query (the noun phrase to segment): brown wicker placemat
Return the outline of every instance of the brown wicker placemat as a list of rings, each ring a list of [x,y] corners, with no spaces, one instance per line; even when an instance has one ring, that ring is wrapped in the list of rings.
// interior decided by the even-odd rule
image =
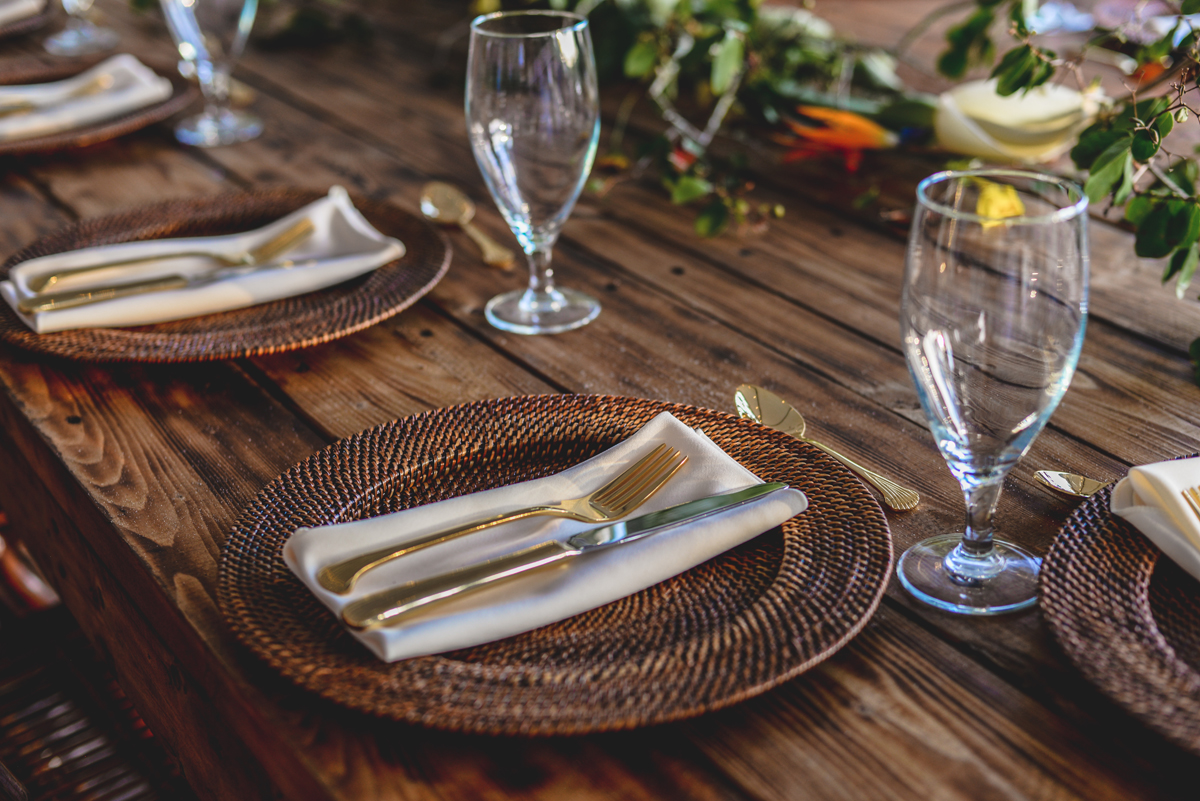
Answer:
[[[1082,503],[1061,530],[1043,563],[1040,582],[1041,606],[1053,632],[1070,658],[1089,680],[1142,722],[1192,752],[1200,753],[1200,584],[1164,556],[1142,533],[1109,510],[1111,488],[1106,488]]]
[[[0,142],[0,157],[38,153],[48,153],[62,150],[87,147],[119,137],[166,119],[188,107],[199,97],[199,90],[177,74],[168,72],[166,76],[172,83],[174,90],[172,96],[161,102],[112,118],[69,130],[47,135]],[[7,67],[0,74],[0,85],[42,83],[64,79],[80,73],[101,60],[96,58],[84,64],[44,65],[26,63]]]
[[[378,426],[325,448],[271,482],[242,515],[221,552],[218,595],[220,606],[235,634],[252,651],[293,682],[339,704],[379,716],[453,730],[498,734],[549,735],[624,729],[697,715],[759,694],[828,658],[860,631],[878,605],[890,571],[892,550],[886,519],[872,496],[844,467],[803,442],[725,413],[655,401],[603,396],[520,396],[439,410]],[[576,617],[497,642],[446,654],[384,664],[351,637],[285,566],[280,553],[295,528],[358,519],[563,471],[626,438],[663,410],[700,429],[734,458],[763,479],[788,482],[808,494],[809,508],[777,529],[654,587]]]
[[[449,266],[450,249],[443,235],[418,216],[385,202],[353,197],[354,204],[379,231],[405,242],[406,255],[368,274],[326,289],[247,308],[147,326],[109,329],[85,329],[38,335],[26,327],[7,304],[0,301],[0,338],[33,352],[88,361],[180,362],[231,358],[285,351],[325,342],[371,326],[405,309],[434,286]],[[90,246],[157,238],[229,234],[258,228],[323,196],[324,192],[296,189],[282,189],[161,203],[120,214],[78,223],[44,237],[10,258],[0,270],[1,278],[15,265],[30,258]]]

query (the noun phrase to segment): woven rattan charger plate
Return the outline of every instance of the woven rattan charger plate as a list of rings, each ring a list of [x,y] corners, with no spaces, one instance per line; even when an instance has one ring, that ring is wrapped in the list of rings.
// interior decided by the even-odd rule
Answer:
[[[1042,566],[1040,590],[1042,610],[1063,649],[1089,680],[1145,724],[1193,753],[1200,753],[1200,584],[1176,565],[1130,524],[1108,511],[1112,488],[1107,488],[1083,502],[1062,528]]]
[[[870,493],[843,467],[806,443],[725,413],[616,396],[523,396],[438,410],[373,428],[327,447],[271,482],[241,516],[221,554],[218,598],[229,625],[247,647],[290,680],[334,702],[379,716],[453,730],[498,734],[570,734],[635,727],[697,715],[751,697],[797,675],[833,654],[863,627],[879,603],[890,570],[892,550],[886,519]],[[562,471],[625,439],[663,410],[702,430],[735,459],[762,478],[788,482],[808,494],[809,508],[780,527],[693,569],[632,596],[550,626],[487,645],[387,665],[354,640],[286,568],[280,554],[294,528],[363,518]]]
[[[415,215],[387,203],[354,196],[353,203],[379,231],[405,242],[406,255],[372,272],[330,288],[247,308],[154,325],[114,329],[85,329],[38,335],[25,326],[7,304],[0,302],[0,338],[33,352],[88,361],[182,362],[241,357],[289,350],[325,342],[370,326],[405,309],[437,284],[450,264],[450,250],[443,235]],[[256,229],[325,195],[320,191],[282,189],[164,203],[104,218],[81,222],[45,237],[11,257],[0,271],[5,279],[11,267],[29,258],[90,246],[146,239],[227,234]]]
[[[174,72],[160,69],[156,71],[170,79],[174,90],[172,96],[161,102],[109,119],[61,132],[40,136],[0,142],[0,156],[10,156],[52,152],[87,147],[125,135],[166,119],[184,110],[199,98],[199,90]],[[86,62],[57,65],[46,65],[26,63],[7,67],[0,74],[0,85],[45,83],[68,78],[84,71],[104,59],[92,59]]]
[[[0,26],[0,39],[6,39],[39,30],[50,22],[54,15],[54,11],[51,0],[47,0],[47,4],[44,10],[31,16],[16,20]]]

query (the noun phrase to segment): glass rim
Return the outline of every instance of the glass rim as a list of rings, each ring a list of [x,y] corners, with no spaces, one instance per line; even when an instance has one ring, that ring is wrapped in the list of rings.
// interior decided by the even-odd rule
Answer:
[[[966,221],[980,223],[992,223],[1001,221],[1009,225],[1045,224],[1070,220],[1086,213],[1089,203],[1088,197],[1077,183],[1062,177],[1034,171],[1000,168],[984,168],[964,171],[947,170],[932,174],[919,183],[916,192],[919,204],[947,216]],[[926,190],[935,184],[962,178],[977,177],[1002,177],[1034,179],[1057,185],[1069,194],[1076,193],[1080,199],[1068,205],[1062,206],[1050,213],[1030,216],[992,217],[952,208],[930,198]]]
[[[565,31],[579,32],[588,26],[588,18],[570,11],[542,10],[536,10],[500,11],[478,16],[472,20],[470,27],[471,32],[476,35],[498,38],[525,39],[555,35]],[[490,31],[482,28],[481,26],[494,19],[515,17],[555,17],[573,22],[552,30],[524,33],[517,33]]]

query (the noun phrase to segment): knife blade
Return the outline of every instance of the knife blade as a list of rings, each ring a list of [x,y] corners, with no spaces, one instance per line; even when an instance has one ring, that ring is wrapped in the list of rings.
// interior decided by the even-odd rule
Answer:
[[[565,543],[554,540],[482,563],[406,584],[370,595],[347,605],[342,612],[344,623],[358,630],[395,624],[405,614],[416,609],[561,560],[575,557],[587,552],[632,542],[662,531],[756,501],[788,488],[786,484],[774,482],[756,485],[734,492],[715,495],[685,503],[625,521],[587,530],[571,537]]]

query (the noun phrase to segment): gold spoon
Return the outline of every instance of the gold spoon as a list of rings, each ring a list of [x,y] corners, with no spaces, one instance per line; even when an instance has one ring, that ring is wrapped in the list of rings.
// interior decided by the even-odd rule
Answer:
[[[476,212],[474,203],[458,188],[443,182],[430,182],[423,186],[420,199],[421,211],[428,218],[439,223],[449,225],[458,225],[481,249],[484,261],[491,266],[507,270],[512,269],[514,262],[514,253],[496,242],[470,223]]]
[[[1064,494],[1079,497],[1089,497],[1105,487],[1112,482],[1103,482],[1080,475],[1065,472],[1041,470],[1035,472],[1035,478],[1046,486]]]
[[[780,397],[769,391],[753,385],[740,385],[733,396],[739,417],[748,418],[768,427],[790,435],[814,446],[841,462],[877,489],[883,496],[885,502],[890,508],[904,511],[914,509],[919,502],[919,494],[915,491],[897,484],[885,477],[863,467],[830,448],[804,436],[806,424],[800,412]]]

